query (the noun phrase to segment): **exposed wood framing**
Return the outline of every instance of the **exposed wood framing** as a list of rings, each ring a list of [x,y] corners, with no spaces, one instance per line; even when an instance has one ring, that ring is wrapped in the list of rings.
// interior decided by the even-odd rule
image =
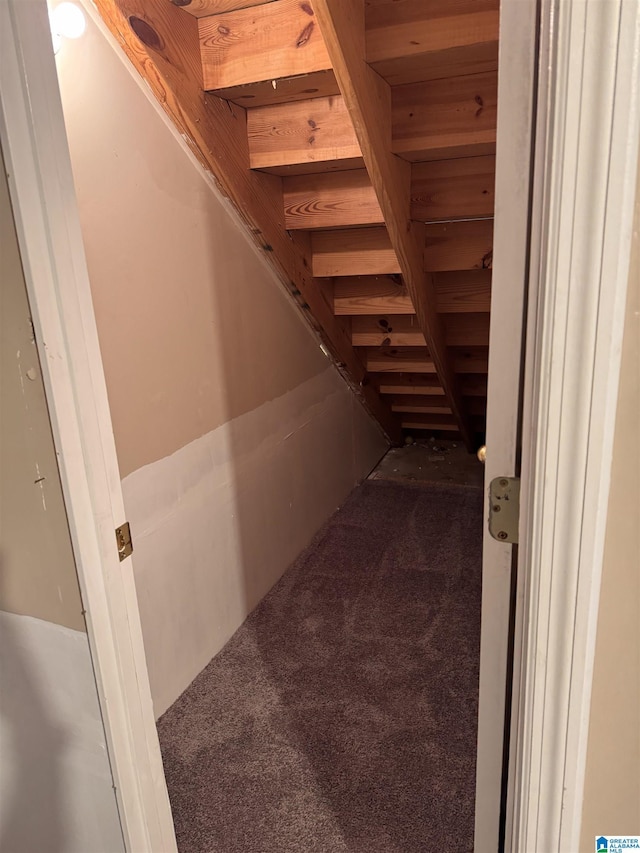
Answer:
[[[425,228],[425,239],[424,262],[425,268],[432,271],[449,271],[492,269],[493,219],[465,221],[437,224],[428,224]]]
[[[282,167],[337,161],[348,161],[360,158],[361,152],[349,115],[346,103],[341,96],[335,96],[262,107],[250,110],[248,121],[250,165],[253,169],[270,169],[274,172]]]
[[[498,9],[494,0],[429,0],[400,0],[393,3],[370,3],[367,9],[366,57],[371,66],[392,85],[496,70],[498,59]]]
[[[400,264],[404,280],[414,305],[418,321],[428,345],[431,358],[449,401],[457,424],[467,446],[472,446],[472,433],[455,377],[446,353],[443,323],[436,311],[435,287],[433,277],[423,271],[423,231],[409,220],[411,170],[409,165],[393,155],[391,145],[392,108],[390,86],[366,64],[365,0],[354,0],[348,4],[341,0],[315,0],[314,6],[340,88],[349,111],[367,169],[384,215],[390,239]]]
[[[258,6],[266,3],[273,2],[273,0],[170,0],[174,5],[183,9],[198,18],[200,17],[219,14],[240,9]]]
[[[497,73],[489,72],[395,87],[393,91],[393,133],[392,150],[403,158],[413,161],[435,160],[495,154],[497,107]]]
[[[411,206],[411,218],[422,221],[430,222],[489,217],[493,216],[494,204],[495,155],[487,155],[478,157],[461,158],[415,164],[412,171]]]
[[[204,89],[218,90],[250,83],[332,70],[331,62],[317,24],[311,3],[297,0],[277,0],[271,3],[199,19],[199,35]]]
[[[288,177],[284,182],[285,206],[285,218],[286,226],[291,229],[305,229],[334,228],[358,225],[379,225],[384,223],[384,218],[366,170],[362,169],[325,174]]]
[[[312,262],[314,275],[319,276],[387,275],[401,272],[401,266],[386,228],[354,228],[350,229],[314,232],[312,240],[313,252]]]
[[[103,19],[135,67],[147,82],[202,164],[214,177],[224,195],[230,198],[255,239],[309,321],[350,380],[354,388],[393,440],[400,440],[398,422],[372,384],[365,381],[365,366],[351,344],[349,332],[334,314],[321,286],[313,279],[309,241],[301,235],[290,235],[285,228],[282,182],[278,177],[250,170],[246,115],[244,109],[203,92],[197,19],[166,0],[95,0]]]
[[[205,167],[211,171],[346,376],[394,441],[406,416],[445,418],[452,433],[459,430],[468,448],[484,424],[479,419],[485,399],[491,280],[494,198],[498,0],[172,0],[96,0],[103,17]],[[443,398],[439,406],[422,399],[420,410],[407,412],[404,397]]]

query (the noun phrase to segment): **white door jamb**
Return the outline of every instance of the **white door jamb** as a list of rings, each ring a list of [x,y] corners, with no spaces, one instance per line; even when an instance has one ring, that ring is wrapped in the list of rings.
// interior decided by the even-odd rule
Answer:
[[[132,853],[176,851],[176,843],[152,707],[131,559],[120,564],[114,531],[125,519],[113,434],[87,272],[45,0],[0,0],[0,136],[32,315],[86,618],[90,645],[126,849]]]
[[[534,196],[531,286],[526,357],[519,565],[522,607],[516,640],[522,648],[512,729],[512,796],[507,804],[508,826],[506,849],[519,853],[575,853],[579,848],[592,678],[617,397],[639,148],[640,108],[640,4],[634,0],[544,0],[543,19],[549,48],[548,112],[533,181],[542,191]]]
[[[485,484],[497,477],[518,475],[518,457],[520,434],[521,361],[522,356],[528,263],[531,191],[531,167],[535,113],[538,0],[500,0],[500,37],[493,263],[487,409]],[[483,547],[482,598],[478,733],[476,766],[475,849],[481,853],[497,853],[500,829],[504,734],[506,710],[512,582],[513,546],[491,538],[485,522]],[[488,489],[485,489],[484,515],[488,516]]]

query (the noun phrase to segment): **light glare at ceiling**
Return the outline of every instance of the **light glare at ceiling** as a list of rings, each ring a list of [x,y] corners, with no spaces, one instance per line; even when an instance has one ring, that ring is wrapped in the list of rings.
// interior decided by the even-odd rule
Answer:
[[[83,10],[76,4],[66,0],[57,5],[50,14],[50,19],[54,50],[57,53],[60,47],[62,38],[76,39],[82,36],[86,28],[86,19]]]

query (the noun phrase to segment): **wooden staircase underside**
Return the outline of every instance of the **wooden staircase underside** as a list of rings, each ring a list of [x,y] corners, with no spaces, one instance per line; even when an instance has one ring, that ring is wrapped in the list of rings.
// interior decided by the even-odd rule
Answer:
[[[401,439],[402,429],[461,437],[470,449],[481,440],[485,420],[493,232],[499,0],[166,0],[94,0],[103,19],[225,195],[231,199],[252,234],[358,395],[394,443]]]

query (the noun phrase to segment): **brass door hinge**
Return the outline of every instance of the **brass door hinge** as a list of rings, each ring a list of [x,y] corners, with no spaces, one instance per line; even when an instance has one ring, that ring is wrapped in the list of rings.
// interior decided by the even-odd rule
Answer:
[[[520,479],[516,477],[499,477],[492,480],[489,487],[489,531],[492,536],[499,541],[507,543],[518,543]]]
[[[116,529],[115,532],[119,558],[121,562],[133,553],[133,546],[129,522],[126,522]]]

